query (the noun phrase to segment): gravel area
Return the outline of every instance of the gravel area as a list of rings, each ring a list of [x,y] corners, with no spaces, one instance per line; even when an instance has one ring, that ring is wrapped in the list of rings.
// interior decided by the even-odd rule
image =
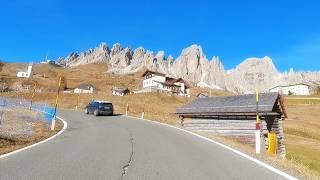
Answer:
[[[10,139],[18,137],[27,137],[32,135],[34,129],[35,123],[39,121],[47,124],[47,122],[43,121],[43,118],[41,113],[31,111],[26,109],[20,108],[13,108],[3,109],[4,108],[0,109],[0,115],[2,114],[1,118],[0,131],[0,137],[8,138]]]

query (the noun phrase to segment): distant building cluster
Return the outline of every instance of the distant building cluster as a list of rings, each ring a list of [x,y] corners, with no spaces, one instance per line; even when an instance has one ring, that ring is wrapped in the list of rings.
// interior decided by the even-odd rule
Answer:
[[[85,84],[81,84],[74,88],[66,88],[64,91],[64,93],[68,93],[83,94],[90,94],[94,93],[94,91],[98,90],[91,84],[83,83]]]

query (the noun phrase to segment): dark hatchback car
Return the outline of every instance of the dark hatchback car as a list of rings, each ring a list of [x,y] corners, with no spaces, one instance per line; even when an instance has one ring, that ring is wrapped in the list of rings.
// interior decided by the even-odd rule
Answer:
[[[94,114],[95,116],[102,115],[113,115],[113,104],[111,102],[107,101],[98,101],[96,100],[91,102],[86,106],[85,113],[88,114]]]

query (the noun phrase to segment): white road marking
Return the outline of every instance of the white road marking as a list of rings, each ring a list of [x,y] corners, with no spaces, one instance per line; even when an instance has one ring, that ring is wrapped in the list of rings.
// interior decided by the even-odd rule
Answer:
[[[63,119],[57,116],[57,118],[63,122],[63,127],[59,132],[52,136],[48,138],[34,144],[32,144],[28,146],[16,150],[2,155],[0,155],[0,159],[4,158],[17,153],[31,148],[44,143],[49,141],[55,138],[61,134],[66,130],[68,125],[66,121]]]
[[[179,128],[171,125],[159,122],[146,119],[137,118],[137,117],[122,115],[124,116],[133,118],[144,121],[144,120],[147,121],[158,124],[173,128],[190,134],[198,137],[202,139],[213,143],[231,151],[237,154],[254,162],[268,169],[273,172],[286,178],[290,180],[297,180],[297,178],[290,175],[263,162],[242,152],[241,152],[226,145],[213,140],[208,138],[184,129]]]

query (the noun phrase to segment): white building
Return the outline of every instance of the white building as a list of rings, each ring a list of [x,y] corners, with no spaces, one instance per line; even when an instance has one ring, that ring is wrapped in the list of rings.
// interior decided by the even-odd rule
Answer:
[[[48,64],[55,65],[55,61],[51,60],[44,60],[46,61],[41,61],[40,64]]]
[[[74,93],[94,93],[92,92],[96,89],[95,88],[93,85],[89,84],[82,84],[80,85],[74,89]]]
[[[123,96],[129,93],[130,92],[128,88],[118,87],[114,87],[112,90],[112,94],[115,96]]]
[[[277,92],[281,94],[290,95],[310,95],[310,86],[305,84],[295,84],[293,85],[281,86],[277,86],[270,89],[270,92]]]
[[[142,76],[144,77],[143,84],[143,89],[148,90],[146,89],[154,90],[158,90],[168,92],[182,96],[190,96],[190,88],[183,79],[179,78],[177,79],[169,77],[164,74],[147,70]]]
[[[18,78],[30,78],[32,75],[32,64],[30,64],[29,63],[28,68],[26,72],[18,72],[17,75]]]

